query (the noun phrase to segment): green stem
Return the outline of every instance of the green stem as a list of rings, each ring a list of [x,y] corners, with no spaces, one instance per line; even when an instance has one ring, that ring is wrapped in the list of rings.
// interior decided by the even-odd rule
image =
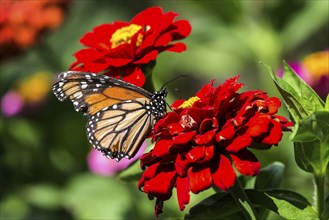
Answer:
[[[239,180],[237,178],[235,182],[235,183],[229,190],[230,193],[237,204],[241,209],[242,212],[246,219],[251,220],[258,220],[260,219],[257,213],[253,207],[242,186]]]
[[[316,186],[316,205],[318,213],[318,214],[321,220],[321,215],[324,209],[325,197],[325,175],[319,174],[321,175],[315,175],[314,178]]]

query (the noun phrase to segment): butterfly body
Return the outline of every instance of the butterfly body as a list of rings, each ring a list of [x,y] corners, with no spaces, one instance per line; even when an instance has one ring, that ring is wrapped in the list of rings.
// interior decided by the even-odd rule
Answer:
[[[102,75],[98,75],[90,73],[70,71],[62,73],[58,76],[58,80],[53,87],[53,92],[60,101],[64,101],[67,97],[71,100],[76,111],[80,111],[89,117],[86,127],[88,139],[95,148],[103,152],[105,156],[119,160],[124,157],[131,159],[136,154],[139,148],[149,133],[155,121],[160,119],[166,112],[166,106],[165,97],[167,93],[164,88],[154,93],[154,94],[132,84],[117,79]]]

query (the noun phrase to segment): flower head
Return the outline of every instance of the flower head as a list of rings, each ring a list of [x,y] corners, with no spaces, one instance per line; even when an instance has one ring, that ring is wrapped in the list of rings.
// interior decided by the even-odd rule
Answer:
[[[225,191],[235,183],[236,175],[233,166],[243,175],[253,176],[259,173],[260,163],[254,155],[248,148],[267,149],[279,142],[282,136],[282,131],[288,130],[293,124],[283,117],[276,114],[281,104],[280,100],[275,97],[268,97],[265,92],[256,90],[239,93],[237,91],[244,85],[237,82],[238,76],[226,81],[221,85],[213,87],[214,81],[206,85],[193,97],[187,100],[179,100],[173,103],[172,107],[173,111],[169,113],[155,124],[153,135],[156,142],[153,150],[141,157],[141,167],[146,170],[139,181],[139,187],[151,198],[157,197],[155,212],[156,216],[162,212],[163,201],[168,200],[172,195],[172,189],[176,187],[178,201],[181,211],[189,202],[189,192],[198,193],[214,185]]]
[[[63,19],[64,10],[68,4],[69,0],[51,0],[35,1],[23,0],[19,1],[15,0],[7,0],[1,2],[0,27],[0,58],[4,58],[14,54],[26,48],[36,42],[40,34],[47,30],[55,28],[59,26]]]
[[[189,35],[191,31],[190,23],[185,20],[173,21],[178,14],[172,12],[164,13],[160,7],[151,7],[139,13],[129,22],[117,21],[111,24],[105,24],[95,27],[92,32],[87,33],[81,38],[80,42],[89,48],[78,51],[74,56],[78,59],[70,66],[70,70],[88,71],[97,73],[102,72],[113,77],[121,78],[125,81],[130,82],[139,86],[143,86],[145,81],[145,77],[142,69],[156,59],[158,54],[163,51],[180,52],[184,51],[186,48],[185,44],[180,42],[173,43],[172,41],[183,39]]]
[[[316,52],[308,55],[299,62],[289,62],[290,67],[308,84],[313,88],[322,99],[325,99],[329,92],[329,50],[322,51]],[[283,72],[282,67],[277,74],[282,77]]]

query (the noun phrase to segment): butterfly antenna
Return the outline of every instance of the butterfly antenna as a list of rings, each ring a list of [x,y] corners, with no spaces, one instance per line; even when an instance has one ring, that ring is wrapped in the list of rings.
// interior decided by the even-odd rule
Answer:
[[[185,75],[179,75],[171,79],[165,83],[163,84],[162,88],[163,88],[170,83],[180,78],[184,78],[190,76],[187,74],[183,74]]]

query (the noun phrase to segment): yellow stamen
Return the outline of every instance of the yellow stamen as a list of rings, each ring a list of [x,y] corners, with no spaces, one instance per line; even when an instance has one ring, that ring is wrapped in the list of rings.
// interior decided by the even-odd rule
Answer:
[[[321,77],[329,74],[329,51],[323,51],[321,52],[317,52],[309,55],[304,58],[302,62],[304,66],[313,77],[317,79]]]
[[[196,96],[190,98],[189,99],[179,106],[178,108],[188,108],[192,107],[195,102],[200,100],[200,98]]]
[[[112,49],[117,47],[125,43],[131,43],[131,39],[142,27],[142,26],[134,24],[131,24],[131,25],[124,27],[121,28],[117,30],[113,33],[111,38],[110,40]],[[137,39],[136,46],[138,46],[141,44],[143,36],[142,34],[139,34]]]

